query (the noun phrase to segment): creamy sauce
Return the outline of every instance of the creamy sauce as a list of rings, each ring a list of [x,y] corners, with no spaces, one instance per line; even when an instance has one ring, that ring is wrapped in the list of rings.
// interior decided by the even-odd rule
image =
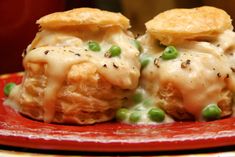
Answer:
[[[57,99],[57,95],[64,83],[67,75],[72,65],[80,64],[86,62],[90,62],[97,66],[98,72],[101,75],[109,82],[122,89],[132,90],[136,88],[138,84],[140,65],[138,61],[139,51],[131,44],[133,39],[130,37],[120,29],[114,28],[115,29],[110,29],[98,37],[96,36],[87,40],[79,38],[79,34],[69,32],[68,34],[62,32],[44,31],[40,32],[32,43],[28,48],[23,62],[25,69],[29,63],[44,64],[45,70],[44,74],[47,78],[47,84],[44,90],[44,95],[40,105],[43,106],[44,112],[44,122],[50,122],[53,120],[55,112],[55,103]],[[120,46],[122,51],[121,55],[117,57],[107,58],[104,55],[112,45]],[[93,52],[88,49],[88,40],[95,40],[101,45],[101,52]],[[17,98],[22,91],[19,85],[18,87],[13,89],[10,98],[17,101]]]
[[[143,48],[143,53],[140,55],[148,55],[152,58],[149,64],[143,69],[138,89],[143,93],[144,100],[151,99],[153,102],[147,105],[143,101],[137,104],[129,102],[123,106],[129,108],[128,118],[132,112],[138,111],[141,115],[141,119],[135,124],[159,124],[150,120],[147,113],[151,108],[160,107],[159,102],[164,101],[159,97],[158,92],[168,83],[172,83],[179,91],[182,96],[182,104],[186,111],[195,116],[197,120],[202,120],[201,112],[204,107],[211,103],[217,103],[221,98],[220,94],[222,90],[227,89],[233,92],[235,91],[235,73],[231,68],[235,68],[235,43],[235,33],[227,30],[212,42],[200,41],[188,41],[179,45],[175,45],[180,54],[176,59],[165,61],[160,58],[164,49],[156,45],[156,41],[151,37],[148,34],[140,38]],[[96,35],[87,33],[81,34],[78,32],[59,32],[44,30],[40,32],[32,43],[28,48],[23,63],[26,68],[28,63],[44,64],[45,70],[44,74],[47,78],[46,87],[43,94],[43,99],[40,103],[44,110],[44,122],[50,122],[54,119],[55,107],[58,93],[61,89],[72,66],[88,62],[93,64],[98,68],[98,73],[104,77],[110,83],[122,89],[135,90],[138,85],[140,73],[140,64],[138,60],[139,52],[133,44],[133,39],[120,29],[114,28]],[[117,45],[121,47],[122,51],[120,57],[105,58],[105,54],[112,45]],[[21,85],[16,86],[10,94],[10,98],[16,102],[22,92],[23,81]],[[97,41],[101,47],[101,52],[94,52],[88,49],[88,42],[91,40]],[[165,119],[162,123],[167,123],[175,121],[170,116],[166,115]],[[127,118],[123,123],[131,123]],[[189,60],[191,64],[184,65]],[[157,58],[157,65],[154,63]],[[14,103],[10,102],[14,107]],[[27,100],[27,93],[25,97]]]
[[[55,102],[57,98],[57,94],[59,91],[63,83],[64,82],[68,72],[73,64],[78,64],[82,62],[86,61],[86,59],[80,59],[80,57],[76,57],[75,54],[70,52],[69,49],[63,48],[62,50],[61,48],[47,47],[47,51],[46,49],[47,54],[45,54],[45,48],[38,48],[34,50],[27,54],[24,60],[24,64],[26,64],[30,62],[35,63],[39,62],[40,63],[47,63],[47,66],[45,70],[45,74],[46,74],[48,79],[47,81],[47,85],[44,92],[44,98],[42,102],[44,110],[44,120],[45,122],[49,122],[53,119],[55,112]]]
[[[140,65],[137,58],[139,55],[139,53],[132,43],[132,38],[128,36],[121,30],[114,29],[110,29],[102,35],[102,40],[98,37],[94,37],[96,39],[90,39],[85,41],[83,41],[77,37],[77,34],[72,35],[68,35],[59,33],[52,32],[43,32],[43,38],[41,35],[37,35],[37,38],[33,42],[31,46],[32,48],[36,46],[36,47],[47,46],[47,45],[61,47],[80,48],[86,54],[85,56],[89,58],[90,61],[95,63],[98,67],[100,73],[105,76],[106,79],[111,82],[115,85],[119,86],[125,89],[135,89],[138,83],[138,79],[140,75],[139,69]],[[117,45],[121,47],[122,51],[120,57],[114,57],[110,58],[104,57],[104,55],[112,45]],[[87,44],[89,40],[94,40],[97,39],[101,47],[102,48],[100,52],[93,52],[89,50]],[[104,68],[105,63],[107,66],[107,68]]]
[[[152,108],[160,108],[159,104],[163,102],[160,101],[160,99],[155,99],[155,98],[150,96],[143,88],[138,88],[136,91],[140,92],[142,94],[143,100],[140,102],[136,104],[134,102],[130,101],[126,103],[124,103],[124,107],[127,108],[128,108],[129,112],[127,114],[127,118],[121,122],[126,123],[133,124],[130,119],[130,117],[131,113],[136,112],[138,112],[140,115],[140,119],[135,123],[134,124],[153,125],[165,123],[171,123],[175,121],[168,115],[166,113],[165,116],[164,121],[160,122],[153,121],[149,118],[148,113]],[[132,99],[132,95],[129,99],[130,100]]]
[[[235,33],[231,31],[227,31],[222,34],[212,43],[209,42],[189,41],[179,45],[175,45],[180,54],[176,59],[165,61],[159,58],[164,50],[157,46],[154,39],[146,35],[140,39],[144,46],[144,53],[151,55],[153,59],[157,58],[159,60],[156,66],[152,61],[142,72],[141,81],[141,85],[149,94],[157,99],[160,99],[158,93],[159,89],[164,87],[167,83],[172,83],[180,92],[182,96],[182,103],[185,109],[199,120],[202,120],[201,112],[204,107],[211,103],[217,103],[221,99],[220,94],[222,90],[227,88],[234,93],[235,89],[235,73],[231,69],[235,64],[234,55],[226,54],[227,47],[233,48],[235,44]],[[189,64],[185,66],[186,60],[189,60]],[[235,53],[234,49],[230,49],[231,53]]]

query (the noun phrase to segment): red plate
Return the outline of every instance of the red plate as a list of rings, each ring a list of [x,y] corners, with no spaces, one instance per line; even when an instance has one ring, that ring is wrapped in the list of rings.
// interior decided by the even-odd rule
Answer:
[[[10,108],[3,105],[3,102],[5,98],[3,91],[4,84],[8,82],[14,82],[19,83],[23,77],[19,74],[10,74],[8,75],[4,75],[0,77],[0,144],[5,145],[30,148],[42,149],[65,150],[94,151],[105,152],[109,152],[113,151],[117,152],[140,151],[180,150],[203,148],[222,146],[226,146],[235,144],[235,118],[231,118],[210,122],[180,122],[169,124],[155,125],[143,125],[139,126],[123,124],[112,122],[105,123],[87,126],[73,126],[52,124],[48,124],[28,119],[20,115]]]

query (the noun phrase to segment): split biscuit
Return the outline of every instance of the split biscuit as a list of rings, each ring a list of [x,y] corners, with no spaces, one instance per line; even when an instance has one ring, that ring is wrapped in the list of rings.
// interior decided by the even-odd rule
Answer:
[[[43,28],[50,29],[54,29],[70,27],[94,26],[103,27],[118,26],[122,28],[122,29],[126,29],[130,27],[129,21],[126,17],[119,13],[115,13],[98,9],[88,8],[77,8],[79,9],[75,9],[64,12],[58,12],[47,15],[39,19],[36,23],[40,25]]]
[[[163,44],[168,45],[173,43],[177,43],[181,41],[212,37],[228,29],[232,29],[233,27],[231,23],[231,19],[229,15],[224,11],[220,9],[208,6],[196,8],[190,9],[173,9],[162,13],[158,15],[151,20],[146,23],[147,32],[153,36],[157,39]]]

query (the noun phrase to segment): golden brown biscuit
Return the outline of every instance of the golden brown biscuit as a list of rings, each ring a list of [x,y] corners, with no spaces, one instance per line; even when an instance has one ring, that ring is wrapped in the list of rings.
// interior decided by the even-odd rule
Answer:
[[[228,29],[232,29],[233,28],[230,17],[226,12],[220,9],[208,6],[196,8],[190,9],[173,9],[162,13],[158,15],[151,20],[146,23],[147,32],[152,35],[163,43],[163,44],[168,45],[173,43],[177,43],[183,40],[191,39],[206,38],[216,35]]]
[[[97,122],[101,122],[109,120],[113,118],[115,111],[120,105],[115,99],[122,97],[123,92],[119,89],[108,82],[97,72],[97,68],[92,64],[88,63],[81,63],[84,65],[73,65],[69,72],[64,84],[60,90],[57,95],[57,99],[53,107],[55,112],[52,121],[57,123],[80,124],[91,124]],[[25,115],[34,119],[40,120],[44,120],[44,115],[45,109],[41,102],[44,98],[45,90],[48,86],[47,83],[47,79],[48,79],[45,75],[45,69],[43,64],[38,64],[27,62],[25,66],[27,73],[21,90],[21,94],[17,96],[17,103],[20,103],[19,112]],[[100,92],[95,92],[98,90]],[[14,94],[12,92],[12,97]]]
[[[125,29],[129,27],[129,20],[120,14],[88,8],[82,8],[69,11],[51,14],[42,18],[37,22],[42,26],[41,31],[37,33],[36,37],[28,47],[27,51],[24,55],[23,63],[25,70],[25,74],[22,83],[13,89],[9,97],[16,104],[19,112],[29,117],[46,122],[85,124],[91,124],[111,120],[115,115],[116,110],[121,107],[123,99],[127,97],[129,93],[137,88],[140,72],[139,56],[139,51],[133,44],[134,38],[130,32]],[[120,48],[120,53],[116,56],[112,56],[110,49],[115,46]],[[92,31],[93,27],[95,31]]]
[[[235,33],[232,29],[231,20],[228,14],[223,10],[212,7],[205,6],[205,7],[190,9],[174,9],[161,13],[152,20],[146,23],[147,33],[138,39],[144,48],[140,58],[144,60],[146,55],[149,59],[150,64],[148,64],[142,69],[141,74],[140,84],[148,94],[156,100],[156,105],[163,109],[170,116],[177,120],[208,120],[204,110],[211,104],[216,104],[219,108],[219,115],[222,119],[233,115],[233,108],[234,102],[233,93],[235,89],[234,62],[233,56],[235,52]],[[177,56],[171,58],[167,55],[170,48],[175,48]],[[165,45],[159,44],[159,41]]]
[[[160,99],[164,101],[164,103],[160,104],[160,107],[164,109],[167,113],[175,119],[178,120],[195,120],[195,117],[186,110],[183,104],[183,97],[181,93],[172,83],[168,83],[164,88],[160,88],[158,94]],[[222,112],[221,115],[222,118],[227,117],[231,115],[232,113],[232,106],[233,102],[232,97],[232,92],[227,89],[224,89],[224,90],[217,94],[220,95],[220,99],[218,101],[218,105],[220,108]]]
[[[115,13],[107,11],[99,10],[100,9],[86,8],[79,8],[77,9],[69,10],[69,11],[53,13],[45,16],[39,19],[37,22],[42,28],[54,29],[67,27],[71,27],[94,26],[103,27],[118,26],[124,29],[130,28],[129,21],[126,17],[119,13]]]

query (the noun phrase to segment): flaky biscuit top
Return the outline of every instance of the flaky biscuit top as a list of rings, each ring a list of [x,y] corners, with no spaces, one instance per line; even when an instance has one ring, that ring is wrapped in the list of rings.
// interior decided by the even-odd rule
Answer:
[[[174,9],[161,13],[148,22],[146,23],[147,33],[139,39],[144,46],[144,54],[152,56],[153,60],[153,64],[149,64],[141,73],[141,85],[150,93],[159,99],[159,90],[164,89],[167,84],[171,84],[177,90],[180,97],[175,99],[180,99],[182,107],[189,113],[193,115],[198,120],[202,120],[201,112],[209,103],[218,103],[225,97],[223,93],[235,92],[234,58],[235,48],[235,34],[232,30],[231,18],[225,11],[212,7],[206,6],[192,9]],[[179,54],[175,59],[165,60],[161,57],[164,52],[164,48],[168,46],[173,46],[177,49]],[[153,84],[148,82],[156,82]]]
[[[157,39],[163,44],[167,45],[172,44],[183,42],[185,40],[192,40],[197,39],[214,37],[228,29],[231,30],[233,27],[231,23],[231,19],[229,15],[224,11],[220,9],[208,6],[198,7],[200,8],[186,9],[174,9],[163,12],[156,16],[151,20],[146,23],[147,32]]]
[[[94,77],[94,79],[102,79],[107,85],[111,86],[112,91],[119,90],[123,90],[123,92],[116,96],[112,100],[106,99],[112,94],[107,94],[97,97],[88,94],[87,92],[87,103],[95,108],[97,102],[102,103],[109,107],[116,104],[120,105],[119,101],[125,96],[124,92],[133,90],[137,87],[140,74],[140,64],[138,59],[139,53],[138,49],[133,44],[134,37],[129,31],[125,30],[130,27],[128,19],[119,13],[114,13],[97,9],[87,8],[81,8],[68,11],[55,13],[44,16],[36,22],[42,27],[28,48],[24,55],[23,64],[26,70],[26,77],[35,77],[29,75],[31,74],[37,76],[42,68],[43,66],[45,76],[47,81],[43,96],[39,105],[43,107],[44,113],[43,117],[45,122],[51,122],[55,116],[56,103],[58,95],[67,85],[68,82],[72,84],[72,89],[76,89],[76,85],[78,84],[82,86],[93,86],[87,82],[82,81],[78,78],[87,77]],[[109,50],[113,45],[120,47],[121,51],[120,56],[111,57]],[[15,100],[22,93],[21,86],[24,86],[24,82],[13,91],[11,97]],[[99,52],[92,51],[89,47],[89,41],[97,42],[101,48]],[[86,75],[88,69],[95,72],[96,76]],[[81,69],[84,69],[84,73],[77,73],[77,71],[81,71]],[[82,78],[86,80],[93,80],[88,78]],[[74,78],[71,83],[70,77]],[[95,90],[98,85],[94,85]],[[82,95],[82,91],[77,92]],[[98,93],[102,93],[104,92],[96,91]],[[71,106],[76,105],[71,103]]]
[[[75,9],[63,12],[58,12],[47,15],[39,19],[37,22],[43,29],[56,29],[73,27],[75,28],[84,27],[85,25],[86,29],[90,29],[89,28],[93,29],[98,28],[96,27],[103,28],[115,26],[121,27],[122,29],[126,29],[130,28],[129,19],[126,18],[126,17],[119,13],[115,13],[98,9],[90,8],[77,8],[79,9]]]

